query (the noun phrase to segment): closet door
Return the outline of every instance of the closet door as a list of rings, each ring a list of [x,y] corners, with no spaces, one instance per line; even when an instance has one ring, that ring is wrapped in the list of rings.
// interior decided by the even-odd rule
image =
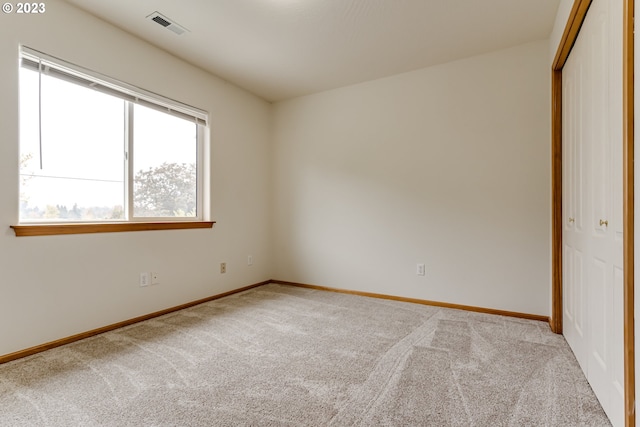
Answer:
[[[591,39],[589,51],[591,81],[589,85],[590,97],[588,131],[592,151],[590,175],[592,198],[590,221],[588,231],[590,235],[589,284],[589,348],[587,378],[607,413],[616,426],[623,422],[624,407],[623,350],[623,292],[622,141],[622,36],[620,24],[622,20],[622,2],[602,0],[593,1],[588,14]]]
[[[602,406],[615,426],[624,425],[623,334],[622,178],[622,2],[605,0],[593,0],[575,45],[563,69],[563,211],[564,218],[563,279],[564,334]]]
[[[588,277],[586,256],[587,238],[585,230],[586,200],[590,193],[586,190],[588,186],[584,172],[588,146],[584,141],[585,111],[585,78],[583,54],[584,46],[579,39],[565,65],[563,73],[563,233],[563,329],[565,337],[573,351],[582,369],[587,372],[587,288],[586,281]]]

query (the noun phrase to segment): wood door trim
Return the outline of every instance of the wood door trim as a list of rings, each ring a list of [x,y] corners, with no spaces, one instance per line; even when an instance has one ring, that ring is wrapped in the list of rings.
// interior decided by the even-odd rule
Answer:
[[[634,319],[634,158],[634,26],[635,0],[624,0],[623,51],[623,167],[623,206],[624,294],[624,355],[625,423],[627,427],[635,426],[635,342]],[[562,333],[562,180],[562,70],[576,40],[592,0],[575,0],[552,66],[552,249],[552,309],[550,323],[551,329],[557,333]]]
[[[566,24],[565,29],[556,53],[552,67],[553,70],[562,70],[577,38],[580,30],[592,1],[593,0],[574,0],[574,3]]]
[[[562,334],[562,214],[562,83],[562,70],[573,47],[592,1],[593,0],[575,0],[566,25],[552,65],[552,163],[552,283],[552,310],[550,324],[552,330],[557,334]]]
[[[562,175],[563,171],[562,164],[562,70],[552,70],[552,157],[551,161],[552,175],[552,291],[552,309],[550,323],[552,331],[561,335],[563,331],[563,291],[562,286],[563,272],[562,247],[563,241],[562,230],[563,226],[562,215]]]
[[[624,380],[625,402],[625,426],[635,426],[635,334],[634,311],[635,302],[634,291],[634,217],[635,213],[634,200],[634,110],[634,26],[635,0],[624,0],[623,48],[623,224],[624,312]]]

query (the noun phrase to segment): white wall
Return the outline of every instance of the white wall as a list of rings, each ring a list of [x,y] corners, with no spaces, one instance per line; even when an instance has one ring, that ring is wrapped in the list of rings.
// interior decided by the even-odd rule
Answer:
[[[276,279],[544,315],[550,315],[550,86],[548,61],[549,41],[541,41],[480,56],[275,104],[274,126],[274,222]],[[415,275],[416,263],[426,263],[427,277]]]
[[[0,205],[0,355],[8,353],[271,278],[269,164],[271,105],[91,16],[57,0],[48,0],[46,13],[42,15],[3,15],[0,32]],[[17,238],[9,227],[18,221],[18,47],[20,43],[104,74],[209,111],[211,115],[212,215],[218,223],[213,230],[181,230],[107,234]],[[144,288],[137,286],[140,271],[158,271],[161,276],[161,285]],[[227,261],[227,274],[218,274],[218,262]],[[248,267],[245,261],[250,253],[254,258],[254,266]]]
[[[271,278],[547,315],[550,295],[549,46],[555,42],[539,42],[388,78],[271,105],[59,0],[48,0],[46,13],[38,16],[3,15],[0,34],[0,225],[0,350],[1,355]],[[212,211],[215,229],[17,238],[9,228],[18,219],[18,45],[22,44],[211,112]],[[140,271],[160,271],[162,284],[141,289],[137,284]],[[427,263],[427,277],[415,276],[415,263]],[[228,262],[228,273],[220,276],[217,264]],[[245,266],[248,254],[254,256],[254,266]]]

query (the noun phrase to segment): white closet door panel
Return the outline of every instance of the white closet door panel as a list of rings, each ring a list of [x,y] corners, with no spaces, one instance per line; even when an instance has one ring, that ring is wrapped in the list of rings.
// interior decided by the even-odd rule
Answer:
[[[563,117],[562,142],[562,162],[563,166],[562,170],[563,208],[563,230],[565,233],[572,230],[575,225],[574,176],[574,146],[575,124],[573,118],[573,112],[574,104],[569,105],[575,98],[575,67],[565,68],[567,70],[563,73],[562,98],[563,105],[562,108],[565,113]]]
[[[589,11],[589,43],[587,48],[589,65],[589,97],[586,101],[590,112],[587,124],[588,130],[588,138],[592,151],[590,172],[592,197],[590,230],[595,238],[604,237],[607,229],[605,225],[601,224],[601,220],[607,220],[611,205],[610,197],[611,191],[611,162],[609,132],[609,92],[608,35],[608,19],[607,6],[603,7],[602,2],[591,4],[594,9]]]
[[[586,236],[584,213],[586,209],[584,199],[585,178],[583,164],[585,152],[581,137],[583,117],[586,111],[583,107],[584,75],[584,67],[579,54],[570,58],[563,74],[563,109],[564,113],[563,140],[563,219],[564,224],[563,275],[564,334],[582,368],[586,371],[587,365],[586,285],[583,281],[589,276],[583,271],[587,267],[582,250]],[[580,46],[576,44],[575,50],[580,50]]]
[[[610,287],[607,261],[595,257],[591,259],[589,298],[589,339],[589,350],[587,368],[587,378],[604,409],[608,411],[610,402],[609,395],[609,361],[608,334],[611,298],[607,296]]]
[[[589,276],[584,271],[586,267],[584,260],[583,253],[578,250],[573,250],[573,262],[574,296],[576,300],[575,321],[576,332],[581,337],[581,344],[585,344],[585,332],[587,328],[586,320],[587,312],[587,296],[586,291],[587,287],[585,279]]]
[[[565,245],[564,258],[564,281],[565,285],[564,290],[565,297],[564,298],[565,338],[573,350],[577,360],[583,370],[587,369],[587,343],[585,334],[587,329],[586,322],[586,285],[584,282],[585,275],[583,271],[584,267],[583,254],[572,247]]]
[[[589,193],[585,191],[588,187],[587,179],[589,175],[585,173],[585,163],[588,157],[588,147],[584,139],[585,134],[584,125],[587,121],[588,107],[586,90],[589,86],[585,80],[588,76],[583,54],[586,44],[579,38],[563,71],[563,187],[564,240],[563,293],[563,302],[565,309],[563,324],[564,334],[582,368],[586,373],[588,364],[587,286],[585,282],[589,275],[586,271],[588,264],[584,250],[588,236],[588,223],[585,216],[590,213],[588,207]]]
[[[586,217],[588,213],[588,202],[590,195],[585,191],[588,187],[587,176],[585,173],[585,165],[589,155],[584,126],[585,121],[588,120],[587,116],[588,110],[587,105],[588,101],[587,84],[586,80],[588,76],[583,61],[578,61],[575,67],[573,87],[573,100],[570,107],[576,112],[571,116],[572,136],[572,151],[571,155],[572,171],[572,202],[574,215],[575,233],[574,238],[581,242],[586,238]],[[580,50],[585,51],[584,46]]]
[[[574,251],[572,247],[565,244],[563,254],[563,297],[563,303],[565,330],[565,338],[572,344],[576,321],[576,291],[574,273]]]
[[[622,24],[624,17],[622,1],[608,2],[609,12],[609,43],[607,47],[609,71],[609,94],[608,111],[609,135],[611,154],[611,175],[610,179],[611,195],[608,215],[609,249],[609,254],[612,265],[612,311],[611,322],[613,326],[611,331],[609,345],[611,349],[611,368],[610,372],[611,390],[611,408],[609,415],[614,425],[624,425],[624,414],[625,408],[624,395],[624,305],[623,212],[623,172],[622,168],[623,162],[623,73],[622,69],[623,57],[623,39]]]
[[[563,195],[564,230],[563,235],[563,299],[565,335],[603,408],[615,426],[624,426],[623,298],[622,145],[622,3],[605,0],[593,0],[577,40],[563,71],[563,190],[569,193]]]
[[[623,327],[614,327],[610,335],[611,361],[611,409],[609,416],[612,420],[613,424],[617,426],[624,426],[624,346],[618,344],[624,342],[623,331]],[[623,314],[623,304],[624,276],[622,267],[616,266],[613,273],[613,285],[614,289],[612,302],[613,314],[612,322],[622,325],[624,321]]]

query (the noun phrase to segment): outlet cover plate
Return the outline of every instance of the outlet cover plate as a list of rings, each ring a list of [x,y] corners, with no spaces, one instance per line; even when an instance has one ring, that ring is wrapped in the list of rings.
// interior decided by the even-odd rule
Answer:
[[[145,287],[149,285],[150,283],[150,276],[148,272],[141,272],[139,276],[139,284],[141,287]]]

